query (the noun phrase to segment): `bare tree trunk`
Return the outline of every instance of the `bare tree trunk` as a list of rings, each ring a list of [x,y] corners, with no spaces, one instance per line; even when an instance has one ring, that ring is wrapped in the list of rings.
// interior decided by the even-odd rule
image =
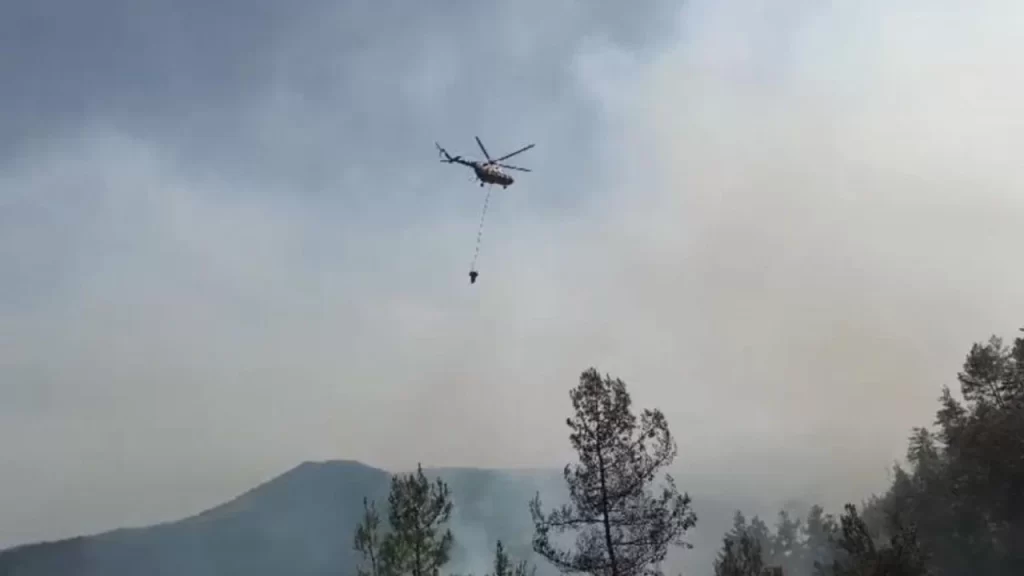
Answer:
[[[611,533],[611,529],[605,472],[605,467],[600,445],[598,443],[597,457],[598,455],[601,496],[603,512],[603,522],[605,534],[605,539],[611,566],[611,572],[612,576],[618,576],[618,570]]]

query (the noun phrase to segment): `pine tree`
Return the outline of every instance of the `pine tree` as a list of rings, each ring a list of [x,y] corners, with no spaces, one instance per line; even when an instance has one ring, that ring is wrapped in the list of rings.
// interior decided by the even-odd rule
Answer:
[[[735,537],[738,537],[746,532],[748,528],[745,516],[739,509],[734,512],[733,527],[729,534]]]
[[[819,505],[813,505],[808,513],[806,521],[803,525],[802,530],[806,555],[804,561],[804,570],[810,573],[821,573],[825,567],[831,564],[833,553],[832,539],[836,533],[837,529],[834,519],[830,514],[825,514],[823,508]]]
[[[379,529],[380,519],[376,509],[375,503],[369,502],[365,496],[363,500],[364,512],[363,520],[357,528],[354,538],[354,548],[362,554],[364,561],[369,562],[369,570],[362,567],[357,567],[357,576],[382,576],[380,569],[380,560],[381,538]]]
[[[755,515],[750,521],[746,531],[758,544],[763,553],[767,552],[772,546],[772,533],[768,526],[759,516]]]
[[[440,478],[431,484],[418,465],[416,474],[392,477],[388,516],[391,531],[381,539],[378,564],[379,574],[385,576],[437,576],[441,567],[448,562],[454,539],[450,530],[441,528],[450,518],[452,504],[448,487]]]
[[[924,576],[928,573],[924,556],[918,544],[916,530],[893,519],[894,533],[887,546],[877,544],[866,524],[853,504],[846,504],[844,513],[840,518],[840,528],[835,541],[837,552],[832,564],[831,575],[836,576]]]
[[[781,567],[785,573],[794,573],[804,564],[805,547],[800,538],[802,524],[800,518],[792,519],[787,511],[781,510],[778,515],[774,536],[770,537],[771,550],[767,555],[766,561],[769,565]]]
[[[1007,576],[1024,574],[1024,447],[1024,338],[1018,337],[1009,348],[1000,338],[994,336],[972,346],[957,375],[961,400],[955,399],[949,387],[943,387],[936,419],[937,429],[915,428],[909,442],[906,468],[896,468],[895,480],[884,498],[884,511],[889,514],[897,514],[920,530],[916,535],[928,558],[929,568],[940,576],[966,576],[976,574]],[[886,532],[900,535],[899,531],[887,528]]]
[[[569,489],[570,503],[544,515],[538,494],[530,505],[536,531],[533,542],[534,551],[543,556],[564,573],[584,573],[596,576],[661,576],[660,566],[671,544],[689,547],[682,539],[683,533],[697,522],[688,495],[679,493],[671,476],[666,474],[666,481],[659,494],[653,495],[650,487],[659,471],[674,459],[677,449],[663,414],[657,410],[644,410],[639,419],[631,412],[631,399],[622,380],[601,377],[593,367],[583,372],[578,386],[569,393],[576,415],[566,421],[571,431],[570,442],[578,453],[579,464],[566,466],[563,474]],[[552,532],[577,531],[576,548],[571,551],[556,549],[549,539]]]
[[[714,576],[762,576],[765,568],[763,560],[763,551],[758,540],[745,530],[741,530],[737,533],[729,533],[723,539],[723,548],[714,564]]]
[[[527,563],[524,559],[513,565],[504,550],[503,543],[499,540],[497,543],[494,566],[494,572],[491,576],[533,576],[536,570],[529,568]]]

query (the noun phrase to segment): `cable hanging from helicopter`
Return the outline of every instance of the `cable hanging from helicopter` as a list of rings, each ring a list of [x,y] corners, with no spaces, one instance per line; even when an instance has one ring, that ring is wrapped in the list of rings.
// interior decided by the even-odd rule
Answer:
[[[492,189],[489,185],[485,197],[484,204],[480,219],[473,258],[471,262],[469,275],[471,284],[475,283],[477,277],[479,273],[476,269],[476,264],[479,253],[484,222],[488,207]]]
[[[500,163],[505,160],[533,148],[536,144],[532,144],[493,160],[479,138],[475,137],[476,141],[487,161],[466,160],[459,156],[451,156],[445,149],[435,142],[441,156],[441,162],[451,164],[456,163],[472,168],[476,179],[481,187],[488,186],[478,230],[475,250],[469,273],[470,283],[474,284],[479,274],[476,268],[476,264],[480,246],[484,221],[488,208],[492,185],[500,185],[504,189],[513,184],[515,180],[501,169],[517,170],[530,173],[529,169]]]

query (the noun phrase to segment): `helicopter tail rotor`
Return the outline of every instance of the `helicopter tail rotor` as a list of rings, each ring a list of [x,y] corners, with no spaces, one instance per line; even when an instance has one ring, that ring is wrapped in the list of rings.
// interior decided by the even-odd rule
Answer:
[[[454,161],[453,157],[442,147],[435,141],[435,146],[437,147],[441,162],[450,163]]]

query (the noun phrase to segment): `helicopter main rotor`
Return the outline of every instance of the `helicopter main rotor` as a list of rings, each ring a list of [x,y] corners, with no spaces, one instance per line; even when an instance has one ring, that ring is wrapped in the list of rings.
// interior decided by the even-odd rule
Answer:
[[[492,159],[479,137],[475,136],[476,141],[487,160],[487,164],[500,166],[506,168],[529,172],[530,170],[523,168],[501,164],[502,161],[512,157],[533,148],[536,144],[531,144],[496,159]]]
[[[469,166],[477,166],[481,168],[485,168],[489,166],[494,166],[506,169],[527,172],[531,172],[530,169],[502,163],[502,161],[517,155],[534,147],[536,144],[531,144],[496,159],[492,159],[479,137],[475,136],[476,142],[486,158],[486,162],[467,160],[460,156],[452,156],[442,147],[436,141],[435,144],[442,158],[440,161],[444,163],[457,163]]]

